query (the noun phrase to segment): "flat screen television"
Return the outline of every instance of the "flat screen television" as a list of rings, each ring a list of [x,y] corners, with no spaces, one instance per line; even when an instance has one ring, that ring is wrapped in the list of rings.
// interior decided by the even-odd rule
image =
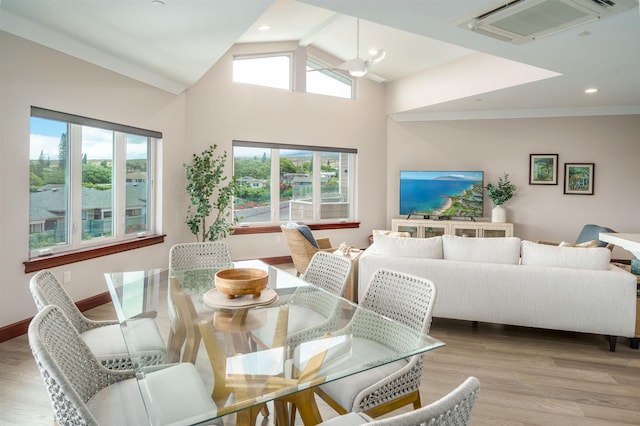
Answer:
[[[405,215],[440,216],[452,218],[479,218],[483,216],[483,171],[400,171],[400,214]]]

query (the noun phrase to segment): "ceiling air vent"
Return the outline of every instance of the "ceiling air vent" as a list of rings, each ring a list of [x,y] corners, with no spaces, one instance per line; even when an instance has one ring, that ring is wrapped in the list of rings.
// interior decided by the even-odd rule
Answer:
[[[638,6],[638,0],[511,0],[513,1],[499,3],[495,6],[456,20],[452,23],[458,27],[513,44],[521,44],[580,25],[613,15]]]

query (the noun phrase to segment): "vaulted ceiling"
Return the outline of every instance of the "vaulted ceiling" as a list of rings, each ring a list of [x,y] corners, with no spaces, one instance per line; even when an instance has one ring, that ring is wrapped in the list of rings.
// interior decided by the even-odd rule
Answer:
[[[0,29],[176,94],[188,89],[236,43],[292,41],[326,51],[340,62],[356,57],[356,17],[360,19],[360,49],[357,56],[367,58],[369,48],[385,49],[387,58],[374,66],[366,78],[388,85],[395,98],[389,101],[388,114],[399,120],[627,114],[640,114],[640,13],[635,0],[635,8],[521,45],[515,45],[456,27],[453,21],[507,2],[495,0],[420,1],[412,0],[162,0],[163,5],[155,6],[153,0],[111,0],[97,1],[75,0],[3,0],[0,4]],[[598,93],[587,95],[583,90],[597,86]],[[261,25],[270,25],[269,31],[258,30]]]

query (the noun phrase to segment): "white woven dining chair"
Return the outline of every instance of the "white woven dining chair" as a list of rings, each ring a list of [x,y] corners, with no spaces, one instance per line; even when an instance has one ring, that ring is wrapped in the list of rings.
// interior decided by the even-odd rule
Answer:
[[[156,406],[166,408],[156,412],[162,425],[189,419],[200,420],[215,415],[217,409],[194,366],[188,363],[177,364],[158,369],[146,375],[139,387],[133,370],[113,370],[105,368],[95,357],[61,309],[53,304],[41,309],[30,323],[28,331],[29,343],[54,411],[55,421],[60,425],[137,425],[150,423],[140,391],[144,387]],[[216,420],[215,424],[222,425],[222,420]]]
[[[50,270],[41,270],[32,277],[29,284],[29,288],[38,310],[41,310],[48,305],[56,305],[62,310],[95,356],[106,367],[112,369],[129,369],[134,368],[133,362],[130,357],[119,323],[115,320],[96,321],[85,317],[75,304],[55,275]],[[153,365],[165,362],[166,356],[165,343],[153,318],[138,318],[130,325],[129,330],[139,344],[139,351],[135,361],[141,365]]]
[[[169,263],[170,269],[177,270],[211,269],[218,268],[227,268],[232,266],[232,261],[230,251],[228,245],[221,241],[207,241],[205,242],[183,243],[176,244],[170,248]]]
[[[230,250],[227,244],[221,241],[204,241],[206,242],[183,243],[176,244],[171,247],[169,253],[169,261],[170,277],[175,272],[185,273],[184,279],[189,280],[188,275],[192,276],[195,282],[209,282],[213,285],[215,273],[219,270],[233,267]],[[176,309],[172,297],[171,289],[169,287],[168,296],[168,314],[171,325],[168,338],[167,349],[169,362],[175,362],[180,360],[186,336],[178,320]]]
[[[419,388],[422,374],[423,353],[406,359],[380,366],[356,375],[325,384],[315,389],[316,393],[341,415],[350,412],[364,412],[373,418],[412,403],[415,410],[421,407]],[[413,330],[427,334],[431,325],[432,312],[436,297],[436,288],[432,281],[412,275],[379,268],[373,275],[363,298],[360,302],[360,306],[404,324]],[[401,349],[407,345],[406,340],[415,337],[398,333],[388,335],[378,327],[368,327],[369,321],[354,318],[347,327],[345,332],[377,342],[387,347]],[[367,315],[367,310],[357,311],[355,315]]]
[[[376,426],[465,426],[469,424],[471,413],[476,403],[480,388],[480,381],[472,375],[451,392],[434,402],[422,408],[406,413],[384,419],[376,420],[363,413],[350,413],[333,418],[320,424],[320,426],[356,426],[361,425]]]
[[[325,252],[317,252],[313,257],[301,279],[312,285],[311,288],[298,287],[288,303],[289,309],[289,326],[287,332],[287,344],[292,350],[301,342],[315,339],[334,329],[337,319],[336,310],[340,305],[340,300],[335,298],[336,295],[341,297],[345,294],[351,275],[352,263],[349,258]],[[266,333],[262,329],[254,330],[254,337],[266,347],[272,347],[272,334]],[[250,312],[251,316],[270,315],[276,316],[280,308],[266,308],[256,312]],[[327,292],[317,291],[316,288],[321,288]],[[295,323],[295,328],[290,325]]]

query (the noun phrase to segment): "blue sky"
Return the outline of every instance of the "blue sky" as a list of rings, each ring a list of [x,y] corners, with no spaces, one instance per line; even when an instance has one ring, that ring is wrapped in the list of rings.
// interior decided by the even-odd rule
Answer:
[[[62,134],[67,132],[67,124],[63,122],[35,117],[31,117],[30,126],[30,159],[35,160],[39,158],[41,151],[45,159],[58,160],[58,152],[60,139]],[[86,153],[89,160],[94,160],[111,159],[113,156],[113,132],[107,130],[83,126],[83,154]],[[132,135],[128,135],[127,140],[127,158],[132,159],[146,158],[146,137]]]

